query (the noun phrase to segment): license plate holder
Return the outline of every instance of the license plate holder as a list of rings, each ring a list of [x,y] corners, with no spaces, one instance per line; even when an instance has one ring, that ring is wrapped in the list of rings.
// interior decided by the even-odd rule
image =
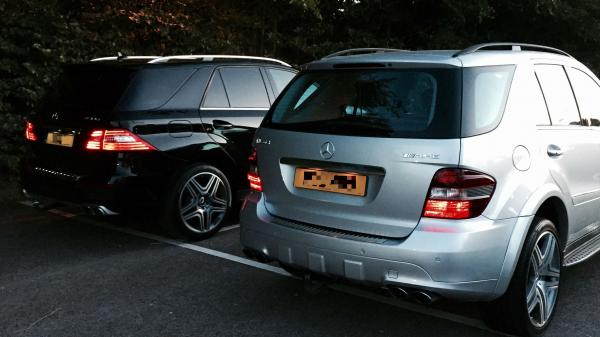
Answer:
[[[296,168],[295,173],[294,186],[298,188],[323,191],[324,192],[358,196],[365,196],[366,190],[367,176],[362,174],[350,172],[336,172],[319,169],[301,168]]]
[[[67,147],[72,147],[74,142],[74,135],[72,134],[65,134],[57,132],[49,132],[47,136],[46,141],[47,144],[60,146]]]

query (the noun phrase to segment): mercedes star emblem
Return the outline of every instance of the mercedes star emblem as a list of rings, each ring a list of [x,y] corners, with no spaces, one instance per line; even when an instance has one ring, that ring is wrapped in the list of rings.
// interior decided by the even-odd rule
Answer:
[[[332,158],[333,157],[335,152],[335,148],[333,144],[330,142],[326,142],[322,144],[320,150],[320,154],[322,158],[327,160]]]

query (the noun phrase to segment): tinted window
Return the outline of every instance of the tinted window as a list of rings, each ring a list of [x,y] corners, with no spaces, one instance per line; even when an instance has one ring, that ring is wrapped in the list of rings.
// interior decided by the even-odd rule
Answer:
[[[600,86],[587,74],[579,70],[572,68],[568,68],[569,75],[575,94],[577,100],[583,123],[587,126],[600,126]]]
[[[268,108],[270,105],[264,83],[262,77],[258,68],[254,67],[230,67],[230,68],[220,68],[221,75],[225,85],[230,104],[232,108]]]
[[[215,71],[208,89],[206,95],[204,102],[202,106],[209,108],[229,108],[229,103],[222,80],[219,71]]]
[[[536,65],[536,71],[549,111],[552,125],[580,125],[580,119],[573,93],[565,72],[562,66],[554,65]]]
[[[293,82],[265,122],[265,126],[307,132],[361,136],[431,138],[454,138],[459,136],[460,112],[460,70],[449,69],[371,70],[359,69],[342,71],[320,71],[304,73]]]
[[[490,131],[497,126],[502,117],[506,103],[514,72],[515,66],[508,66],[475,67],[463,69],[463,134],[466,136],[476,135]]]
[[[140,70],[126,91],[119,105],[119,110],[129,111],[157,109],[169,101],[169,100],[186,81],[197,69],[184,67],[162,67],[160,68],[148,68]]]
[[[295,75],[295,73],[288,71],[278,69],[268,68],[267,71],[269,74],[271,76],[275,92],[275,95],[278,95],[293,78]]]
[[[98,64],[86,64],[84,65],[70,65],[65,67],[57,82],[53,87],[46,98],[45,104],[49,110],[59,108],[69,115],[87,115],[91,112],[99,112],[112,110],[118,102],[130,81],[134,77],[136,69],[130,68],[120,67]]]

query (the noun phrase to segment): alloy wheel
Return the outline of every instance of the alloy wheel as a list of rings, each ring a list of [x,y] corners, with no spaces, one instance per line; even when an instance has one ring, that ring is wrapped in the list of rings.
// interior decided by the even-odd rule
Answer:
[[[554,310],[557,301],[560,277],[560,248],[557,240],[554,234],[550,232],[544,232],[537,240],[529,262],[529,270],[527,280],[526,293],[527,309],[530,321],[536,328],[540,328],[544,327],[550,318]]]
[[[229,192],[221,178],[215,174],[208,172],[201,172],[189,178],[182,188],[179,198],[179,211],[180,217],[183,223],[190,231],[202,234],[210,231],[219,225],[225,217],[230,199]]]

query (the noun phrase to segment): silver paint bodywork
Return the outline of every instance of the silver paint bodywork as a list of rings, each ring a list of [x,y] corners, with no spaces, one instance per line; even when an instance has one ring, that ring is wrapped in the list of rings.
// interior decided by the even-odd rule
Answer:
[[[534,64],[556,64],[580,69],[598,82],[594,74],[582,64],[570,57],[542,52],[481,51],[452,58],[452,52],[385,53],[331,58],[308,65],[309,70],[326,68],[333,63],[378,62],[400,64],[420,64],[465,67],[515,64],[516,68],[502,120],[493,131],[476,136],[456,139],[397,139],[324,135],[260,128],[257,133],[258,139],[269,139],[256,144],[260,174],[263,180],[264,193],[249,195],[241,215],[241,244],[281,262],[324,273],[373,284],[403,286],[429,290],[450,298],[469,300],[492,300],[502,295],[508,287],[531,223],[540,206],[551,197],[563,203],[567,223],[560,228],[563,248],[568,250],[572,243],[594,238],[600,223],[600,128],[577,126],[537,126],[531,112],[531,97],[537,84],[534,73]],[[434,174],[439,168],[456,166],[484,172],[495,178],[497,183],[492,199],[480,217],[463,220],[422,219],[421,214],[428,189]],[[294,168],[324,162],[319,150],[326,141],[335,145],[335,154],[326,161],[368,175],[367,197],[362,198],[293,188]],[[374,242],[361,238],[340,237],[334,230],[362,233],[375,238],[382,236],[388,240]],[[328,234],[299,230],[293,223],[319,225],[333,230]]]

